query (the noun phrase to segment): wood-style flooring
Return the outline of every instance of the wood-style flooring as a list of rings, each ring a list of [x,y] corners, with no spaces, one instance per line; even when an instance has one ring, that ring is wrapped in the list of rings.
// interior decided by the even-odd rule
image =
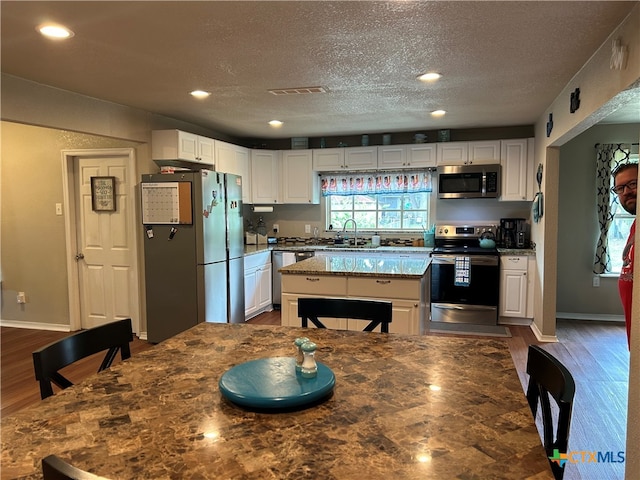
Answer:
[[[559,320],[557,333],[559,343],[543,343],[544,348],[557,357],[572,373],[576,382],[576,390],[569,446],[571,452],[613,452],[614,456],[625,451],[629,357],[624,326],[620,324],[604,322]],[[33,373],[31,351],[70,334],[66,333],[2,327],[0,331],[1,341],[1,417],[6,416],[40,401],[39,389]],[[590,462],[591,455],[574,454],[572,458],[576,463],[569,464],[565,473],[565,480],[581,479],[610,480],[624,479],[624,462]],[[540,344],[532,333],[529,327],[509,326],[512,336],[506,339],[524,390],[528,381],[526,366],[527,348],[529,344]],[[63,371],[74,383],[95,373],[102,359],[102,355],[96,355],[68,367]],[[248,322],[267,325],[280,325],[280,311],[263,313]],[[153,347],[149,343],[136,338],[132,344],[132,355]]]

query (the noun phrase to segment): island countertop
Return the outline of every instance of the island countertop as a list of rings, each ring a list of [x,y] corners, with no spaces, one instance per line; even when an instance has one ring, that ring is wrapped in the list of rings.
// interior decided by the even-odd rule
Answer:
[[[364,477],[376,480],[448,478],[553,479],[552,474],[506,342],[498,339],[470,339],[263,326],[202,323],[31,407],[2,419],[2,478],[41,478],[40,459],[53,453],[80,468],[113,479],[159,479],[180,478],[351,480]],[[274,413],[254,412],[238,407],[220,395],[218,379],[234,365],[260,358],[292,355],[294,338],[308,335],[318,346],[317,359],[332,369],[337,380],[332,398],[304,410]]]
[[[279,272],[283,274],[306,275],[334,275],[356,277],[356,276],[367,277],[406,278],[412,279],[424,277],[431,262],[430,257],[418,258],[370,258],[355,256],[329,254],[329,255],[317,256],[280,268]]]

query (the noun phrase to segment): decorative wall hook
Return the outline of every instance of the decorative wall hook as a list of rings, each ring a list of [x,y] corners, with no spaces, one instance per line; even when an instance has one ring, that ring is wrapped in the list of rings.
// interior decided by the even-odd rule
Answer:
[[[549,117],[548,121],[546,125],[546,136],[549,138],[553,128],[553,114],[551,113],[549,113]]]
[[[574,92],[571,93],[570,102],[570,113],[574,113],[579,109],[580,105],[580,99],[579,97],[580,93],[580,89],[576,88]]]

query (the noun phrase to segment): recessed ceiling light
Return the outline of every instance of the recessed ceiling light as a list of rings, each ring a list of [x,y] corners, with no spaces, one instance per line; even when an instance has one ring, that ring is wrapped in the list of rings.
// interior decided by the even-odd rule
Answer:
[[[418,76],[418,80],[425,82],[432,82],[438,80],[442,75],[438,73],[434,72],[428,72]]]
[[[275,128],[281,127],[283,124],[283,122],[278,120],[272,120],[268,122],[269,125]]]
[[[37,27],[37,31],[38,31],[43,35],[49,38],[56,39],[65,39],[70,38],[74,36],[74,32],[67,28],[59,24],[47,23],[41,25]]]
[[[434,110],[436,111],[432,111],[431,114],[434,117],[441,117],[445,115],[446,113],[446,111],[444,110]]]
[[[211,94],[212,93],[201,90],[195,90],[189,93],[194,97],[199,99],[203,99],[209,97]]]

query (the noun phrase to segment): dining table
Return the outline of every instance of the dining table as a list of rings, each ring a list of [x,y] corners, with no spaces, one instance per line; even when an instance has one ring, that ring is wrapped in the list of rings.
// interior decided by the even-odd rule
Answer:
[[[462,338],[447,336],[426,336],[243,324],[201,323],[42,401],[2,419],[1,478],[30,479],[42,478],[41,459],[52,454],[79,468],[110,479],[380,479],[553,479],[550,467],[506,341],[500,338]],[[295,367],[295,339],[307,336],[315,345],[315,362],[332,373],[335,382],[325,396],[308,403],[292,406],[253,407],[240,404],[221,391],[220,379],[246,363],[281,358]]]

